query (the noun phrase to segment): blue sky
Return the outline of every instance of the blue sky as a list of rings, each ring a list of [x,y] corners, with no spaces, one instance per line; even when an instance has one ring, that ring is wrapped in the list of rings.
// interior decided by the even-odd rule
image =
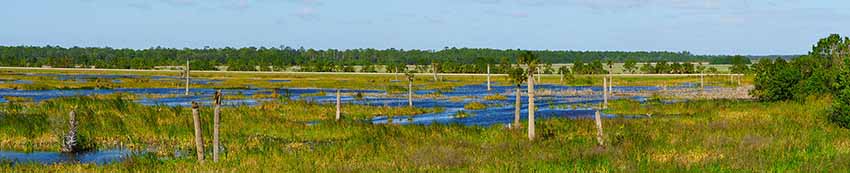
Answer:
[[[266,46],[270,47],[285,46],[326,49],[370,48],[441,49],[445,47],[467,47],[511,49],[590,50],[617,50],[630,51],[645,50],[688,51],[698,54],[805,54],[817,40],[831,33],[850,35],[850,1],[844,0],[603,0],[149,0],[11,0],[0,5],[0,45],[15,45],[106,46],[118,48],[147,48],[157,46],[181,48]]]

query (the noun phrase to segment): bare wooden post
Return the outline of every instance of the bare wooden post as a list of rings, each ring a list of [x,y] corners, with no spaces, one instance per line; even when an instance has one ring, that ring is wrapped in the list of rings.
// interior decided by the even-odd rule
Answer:
[[[221,112],[220,108],[221,104],[222,94],[221,90],[217,90],[214,97],[214,116],[213,147],[213,158],[214,162],[218,162],[219,160],[220,140],[220,126]]]
[[[608,85],[608,89],[609,95],[613,96],[613,76],[609,76]]]
[[[490,64],[487,64],[487,91],[490,91],[491,90],[490,69]]]
[[[608,79],[607,77],[603,77],[603,106],[602,104],[603,109],[607,109],[608,103],[608,88],[607,83],[608,85]]]
[[[535,106],[534,99],[535,95],[534,84],[534,79],[531,75],[528,79],[528,111],[528,134],[529,140],[533,140],[535,137]]]
[[[197,158],[199,162],[203,163],[204,159],[204,154],[203,139],[201,125],[201,121],[199,113],[199,107],[198,103],[193,101],[192,104],[192,112],[194,123],[195,136],[196,148]]]
[[[701,94],[705,95],[705,87],[704,74],[700,74],[700,82],[701,90]]]
[[[597,129],[597,139],[599,146],[604,146],[603,129],[602,124],[600,111],[598,109],[595,113],[595,121]]]
[[[336,120],[340,120],[341,116],[341,102],[340,89],[337,89],[336,96]]]
[[[187,58],[186,65],[185,74],[186,79],[185,86],[185,95],[189,95],[190,76],[190,70],[189,61]]]

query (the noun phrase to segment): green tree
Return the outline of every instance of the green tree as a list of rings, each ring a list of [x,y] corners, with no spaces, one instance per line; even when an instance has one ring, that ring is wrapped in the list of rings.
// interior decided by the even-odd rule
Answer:
[[[634,73],[637,69],[637,61],[633,59],[627,59],[625,62],[623,67],[626,72],[630,73]]]

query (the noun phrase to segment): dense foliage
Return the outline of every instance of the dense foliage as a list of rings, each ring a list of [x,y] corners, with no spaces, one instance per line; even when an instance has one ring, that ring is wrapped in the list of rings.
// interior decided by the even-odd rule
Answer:
[[[832,33],[829,37],[819,40],[808,55],[792,59],[790,63],[780,58],[775,60],[767,59],[762,59],[753,67],[756,74],[754,83],[756,88],[751,91],[751,95],[765,101],[774,101],[794,99],[799,99],[814,95],[831,95],[835,98],[830,119],[844,127],[850,127],[850,91],[850,70],[846,64],[850,63],[850,38],[840,36]]]
[[[156,66],[182,66],[190,59],[192,69],[215,70],[217,66],[228,66],[227,70],[236,71],[275,71],[297,66],[299,71],[310,71],[323,72],[336,71],[343,72],[358,71],[351,66],[384,65],[427,65],[438,63],[444,67],[439,71],[446,73],[461,72],[482,72],[486,70],[481,64],[508,64],[516,62],[516,58],[522,50],[507,49],[447,48],[440,50],[366,49],[355,49],[341,50],[333,49],[321,50],[285,47],[267,47],[182,49],[164,48],[158,47],[140,50],[130,49],[97,48],[93,47],[85,48],[78,47],[66,48],[54,46],[35,47],[31,46],[0,46],[0,66],[38,67],[42,66],[63,67],[88,67],[124,69],[150,69]],[[552,63],[593,62],[590,67],[597,68],[597,61],[604,61],[608,63],[632,60],[643,62],[668,61],[685,62],[709,62],[713,64],[729,64],[735,61],[734,56],[694,55],[688,52],[634,52],[612,51],[559,51],[541,50],[532,52],[539,56],[541,64]],[[364,72],[375,71],[374,66],[363,68],[358,70]]]

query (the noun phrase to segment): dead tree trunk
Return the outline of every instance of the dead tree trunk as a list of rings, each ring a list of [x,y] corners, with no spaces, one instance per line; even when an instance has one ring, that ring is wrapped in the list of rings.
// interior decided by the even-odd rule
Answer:
[[[221,110],[220,110],[222,95],[221,90],[217,90],[214,97],[214,116],[213,147],[213,158],[214,162],[218,162],[219,160],[219,151],[221,147],[220,144],[220,128]]]
[[[597,137],[598,145],[600,146],[604,146],[603,129],[602,124],[600,111],[598,109],[595,113],[595,121],[597,129]]]
[[[64,136],[63,146],[62,144],[61,152],[66,153],[72,153],[77,152],[78,148],[78,141],[77,132],[78,128],[77,126],[78,124],[76,120],[75,112],[73,109],[69,114],[69,129],[68,133]]]
[[[204,154],[203,139],[202,132],[201,121],[199,113],[199,107],[198,103],[193,101],[192,104],[192,114],[194,122],[195,140],[196,144],[196,148],[197,158],[199,162],[203,163],[204,159]]]

